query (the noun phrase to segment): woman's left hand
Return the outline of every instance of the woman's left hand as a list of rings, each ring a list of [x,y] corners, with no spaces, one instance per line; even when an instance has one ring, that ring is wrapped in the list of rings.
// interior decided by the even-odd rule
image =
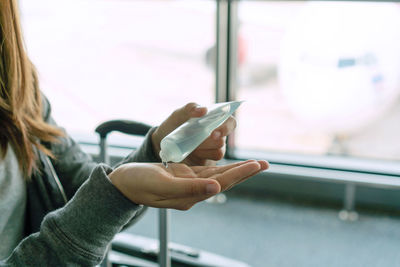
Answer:
[[[215,165],[217,161],[224,157],[226,145],[226,138],[236,127],[236,120],[231,116],[220,126],[212,132],[210,136],[191,153],[183,162],[189,165],[204,165],[202,166],[211,165]],[[207,112],[207,108],[201,107],[194,103],[189,103],[183,107],[174,111],[157,129],[153,134],[152,137],[154,151],[158,156],[160,149],[160,143],[163,138],[182,124],[191,118],[204,116]]]
[[[172,208],[182,210],[187,210],[197,203],[206,199],[218,193],[229,189],[268,168],[268,163],[265,161],[247,160],[249,161],[239,162],[222,166],[188,166],[184,164],[172,163],[166,169],[161,163],[130,163],[122,164],[109,174],[110,180],[119,191],[134,203],[159,208]]]

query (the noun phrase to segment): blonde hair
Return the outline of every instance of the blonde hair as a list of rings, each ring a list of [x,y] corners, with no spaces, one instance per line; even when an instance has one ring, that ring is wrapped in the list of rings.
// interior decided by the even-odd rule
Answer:
[[[43,120],[42,113],[42,99],[38,84],[36,71],[26,54],[20,24],[17,1],[15,0],[0,0],[0,108],[0,145],[1,151],[0,158],[4,158],[7,152],[8,143],[12,146],[18,159],[19,165],[26,177],[30,177],[32,173],[37,167],[37,157],[35,153],[35,147],[42,151],[47,155],[52,156],[51,152],[42,145],[41,142],[55,142],[59,136],[63,135],[61,130],[48,124]]]

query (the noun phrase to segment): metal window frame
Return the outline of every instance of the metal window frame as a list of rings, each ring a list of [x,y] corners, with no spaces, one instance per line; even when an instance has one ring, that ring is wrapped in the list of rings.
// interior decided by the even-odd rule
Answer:
[[[311,181],[315,181],[342,184],[344,185],[344,210],[352,212],[354,210],[356,193],[356,186],[400,190],[400,164],[396,162],[374,161],[355,158],[340,159],[340,157],[322,156],[310,156],[287,154],[279,154],[250,151],[246,152],[241,151],[237,152],[234,146],[234,135],[228,138],[228,142],[226,156],[226,160],[234,160],[252,158],[262,158],[269,159],[271,164],[271,171],[260,175],[270,178],[275,175]],[[230,101],[235,100],[237,69],[237,48],[238,18],[238,4],[239,0],[217,0],[216,41],[217,39],[216,84],[216,102]],[[272,2],[282,1],[283,2],[297,2],[305,0],[243,0],[241,1],[253,2],[257,1]],[[373,0],[354,0],[360,2],[377,2]],[[351,2],[348,0],[335,0],[339,2]],[[383,2],[400,2],[400,0],[390,1],[381,1]]]

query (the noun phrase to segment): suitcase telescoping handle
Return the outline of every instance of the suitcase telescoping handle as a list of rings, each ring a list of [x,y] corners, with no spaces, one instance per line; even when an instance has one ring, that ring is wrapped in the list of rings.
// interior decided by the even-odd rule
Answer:
[[[105,138],[110,132],[115,131],[116,131],[132,135],[144,136],[150,130],[151,126],[146,124],[130,120],[111,120],[103,123],[98,126],[95,130],[100,136]]]
[[[98,126],[95,130],[100,136],[100,160],[106,164],[110,164],[109,157],[107,153],[107,146],[106,139],[108,134],[114,131],[120,132],[131,135],[141,136],[145,136],[152,126],[146,124],[134,121],[128,120],[111,120],[103,123]],[[159,209],[159,236],[160,240],[159,251],[159,256],[158,258],[160,267],[170,267],[171,263],[169,251],[168,247],[169,231],[169,210],[165,209]],[[107,267],[107,256],[105,260],[105,264]]]
[[[100,124],[95,130],[100,136],[100,160],[106,164],[110,164],[110,160],[107,151],[107,146],[106,139],[108,134],[114,131],[123,133],[131,135],[141,136],[145,136],[152,126],[146,124],[134,121],[128,120],[111,120]]]

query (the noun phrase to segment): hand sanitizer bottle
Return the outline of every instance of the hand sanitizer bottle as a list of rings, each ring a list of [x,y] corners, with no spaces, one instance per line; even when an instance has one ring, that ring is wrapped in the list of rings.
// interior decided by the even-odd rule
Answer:
[[[233,101],[231,102],[218,103],[208,108],[208,113],[202,117],[198,118],[192,118],[177,128],[172,132],[162,139],[160,145],[161,149],[160,153],[160,157],[164,165],[167,166],[167,162],[180,162],[183,160],[205,140],[212,132],[214,130],[225,122],[235,111],[243,101]]]

